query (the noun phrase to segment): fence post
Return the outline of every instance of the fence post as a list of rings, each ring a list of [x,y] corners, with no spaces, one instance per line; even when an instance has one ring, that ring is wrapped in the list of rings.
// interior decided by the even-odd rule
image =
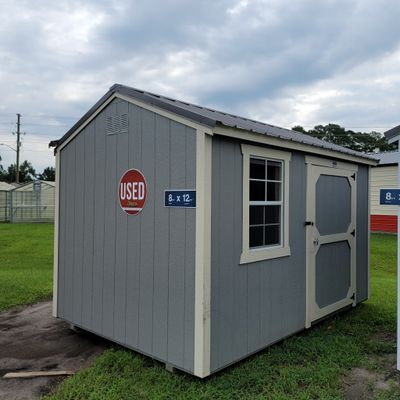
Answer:
[[[10,223],[14,222],[13,221],[13,190],[9,191],[9,200],[10,206],[9,204],[10,219]]]

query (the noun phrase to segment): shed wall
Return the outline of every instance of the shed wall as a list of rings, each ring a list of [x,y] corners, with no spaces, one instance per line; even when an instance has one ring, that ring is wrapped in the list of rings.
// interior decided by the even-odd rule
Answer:
[[[164,208],[164,189],[196,188],[196,130],[121,100],[115,100],[104,110],[75,138],[60,152],[60,180],[58,316],[76,325],[188,371],[193,372],[194,343],[195,209]],[[119,206],[117,192],[119,180],[124,172],[131,168],[141,169],[146,179],[148,193],[145,207],[139,215],[129,217]],[[110,135],[106,135],[106,116],[128,114],[129,120],[128,132]]]
[[[370,168],[364,165],[359,165],[357,176],[357,212],[356,235],[356,252],[357,256],[356,261],[356,299],[358,303],[367,299],[369,294],[369,236],[370,234],[368,225],[369,211],[369,174]]]
[[[304,226],[306,207],[306,178],[304,156],[293,152],[290,164],[290,196],[289,200],[291,256],[247,264],[239,265],[242,248],[242,158],[240,142],[214,136],[213,141],[212,222],[212,250],[211,269],[212,273],[211,296],[211,371],[215,371],[284,337],[304,328],[305,314],[305,290],[306,285],[305,264],[305,233]]]
[[[304,224],[306,217],[306,167],[304,155],[299,152],[292,152],[290,170],[289,223],[291,256],[239,265],[242,248],[242,158],[240,142],[219,136],[214,136],[212,158],[213,171],[212,178],[212,250],[211,269],[212,273],[211,296],[211,371],[215,371],[236,361],[304,328],[306,315],[306,232]],[[368,167],[359,166],[357,190],[357,301],[365,300],[368,294]]]
[[[394,233],[397,233],[397,206],[380,205],[380,188],[390,188],[397,187],[398,183],[397,179],[398,167],[397,165],[383,165],[381,166],[371,168],[371,191],[370,195],[371,219],[371,231]]]
[[[395,188],[398,184],[397,179],[397,175],[398,169],[397,165],[391,165],[389,166],[380,166],[371,168],[371,195],[370,199],[371,203],[371,215],[380,215],[397,216],[397,206],[380,205],[380,188]]]

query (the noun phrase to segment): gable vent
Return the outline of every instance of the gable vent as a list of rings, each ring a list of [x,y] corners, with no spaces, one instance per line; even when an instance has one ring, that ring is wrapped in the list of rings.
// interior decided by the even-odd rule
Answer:
[[[124,133],[128,132],[128,115],[126,114],[120,114],[122,115],[118,115],[108,116],[106,119],[106,134],[109,135]]]

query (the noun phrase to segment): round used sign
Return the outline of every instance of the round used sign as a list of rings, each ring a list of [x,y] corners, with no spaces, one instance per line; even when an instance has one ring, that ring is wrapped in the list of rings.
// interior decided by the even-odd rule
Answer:
[[[125,172],[121,178],[118,188],[118,194],[121,208],[128,214],[135,215],[141,212],[144,207],[146,199],[147,193],[147,188],[146,181],[141,171],[134,169],[130,169]]]

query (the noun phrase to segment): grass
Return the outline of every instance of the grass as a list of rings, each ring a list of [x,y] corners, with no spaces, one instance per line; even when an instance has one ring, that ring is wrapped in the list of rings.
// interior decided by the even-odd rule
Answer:
[[[0,311],[18,305],[26,305],[50,298],[52,293],[53,238],[53,224],[14,224],[0,223]]]
[[[102,399],[106,400],[143,399],[323,399],[342,399],[342,378],[354,367],[359,366],[373,370],[382,370],[381,358],[395,351],[394,334],[396,326],[396,237],[374,234],[371,243],[371,299],[354,309],[331,318],[311,329],[294,336],[250,358],[203,381],[182,373],[172,374],[166,372],[163,365],[134,353],[117,347],[106,352],[96,360],[90,368],[81,371],[61,384],[57,392],[47,398],[54,400]],[[379,399],[400,398],[400,394],[394,385],[390,390],[377,393]]]

